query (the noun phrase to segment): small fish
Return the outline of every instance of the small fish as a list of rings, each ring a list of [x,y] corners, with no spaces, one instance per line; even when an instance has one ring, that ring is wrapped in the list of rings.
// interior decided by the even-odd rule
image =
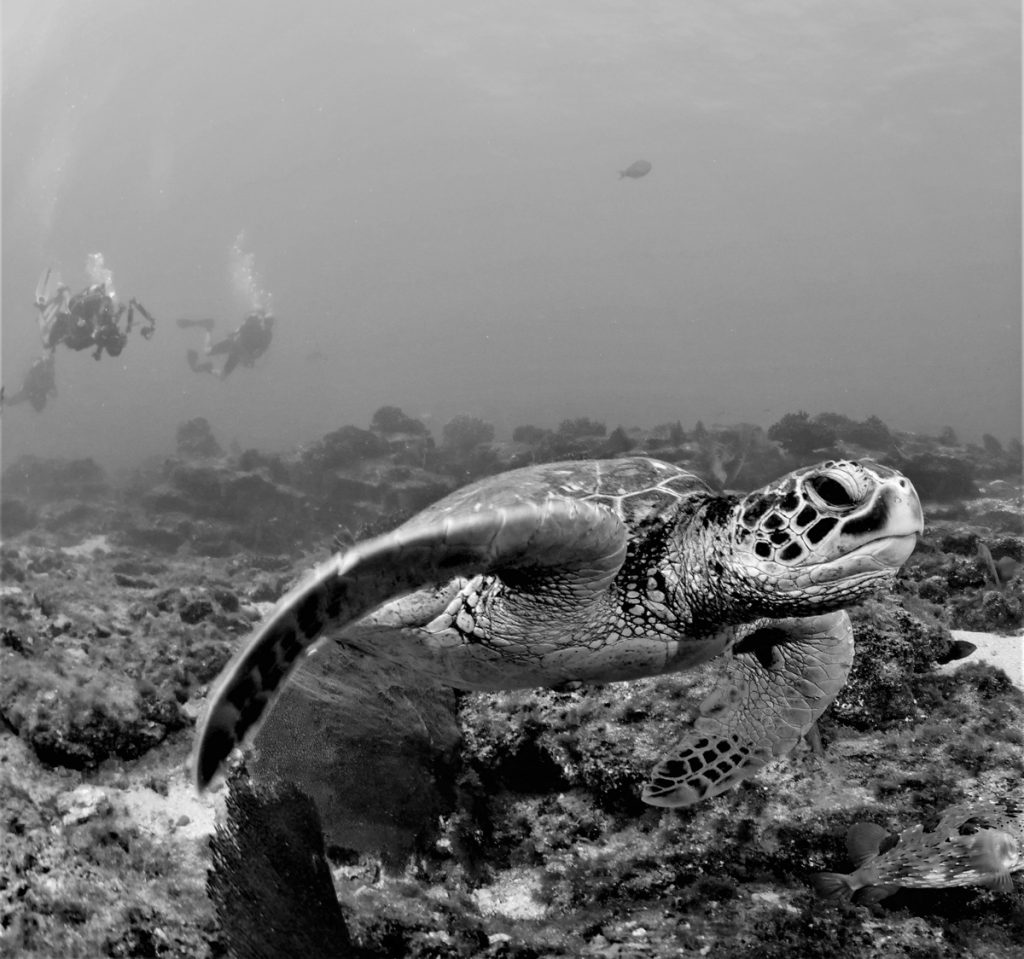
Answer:
[[[632,178],[637,179],[645,176],[652,170],[652,164],[645,160],[638,160],[629,165],[626,169],[619,171],[619,178]]]
[[[977,645],[965,640],[952,640],[945,653],[936,658],[936,664],[941,665],[967,658],[978,649]]]
[[[856,895],[858,902],[877,902],[896,893],[900,888],[944,888],[979,885],[1005,892],[1012,888],[1010,874],[1024,869],[1024,805],[1006,801],[1004,809],[994,803],[955,806],[946,809],[934,831],[926,832],[920,824],[901,832],[895,840],[879,825],[861,822],[853,825],[847,835],[848,854],[855,868],[851,874],[821,873],[811,876],[811,883],[823,898],[843,898]]]

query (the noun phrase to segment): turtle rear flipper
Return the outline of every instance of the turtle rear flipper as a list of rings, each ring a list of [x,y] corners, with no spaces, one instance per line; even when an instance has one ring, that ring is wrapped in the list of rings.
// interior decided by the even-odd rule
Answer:
[[[699,716],[692,729],[653,770],[651,781],[643,788],[642,799],[650,805],[672,807],[687,806],[729,790],[771,760],[790,751],[838,694],[852,665],[853,635],[849,618],[844,611],[818,616],[774,621],[755,630],[734,646],[726,673],[716,691],[701,704]]]
[[[224,670],[209,697],[206,711],[197,733],[193,765],[197,786],[202,792],[218,774],[231,752],[254,738],[274,699],[300,659],[326,634],[356,621],[389,601],[430,585],[449,582],[456,577],[516,570],[557,571],[563,597],[593,597],[616,576],[626,554],[627,529],[613,512],[589,502],[554,496],[537,503],[523,503],[498,509],[481,508],[409,523],[391,533],[362,543],[320,565],[308,579],[287,593]]]

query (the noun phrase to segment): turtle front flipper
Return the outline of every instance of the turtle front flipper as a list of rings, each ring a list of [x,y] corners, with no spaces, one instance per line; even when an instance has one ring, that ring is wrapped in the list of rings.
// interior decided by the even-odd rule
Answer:
[[[853,634],[849,616],[843,611],[813,617],[773,620],[751,632],[733,647],[725,675],[715,692],[702,703],[694,726],[653,770],[651,781],[643,787],[642,799],[650,805],[670,807],[687,806],[731,789],[771,760],[789,752],[839,693],[852,666]]]
[[[392,600],[426,586],[448,582],[456,577],[518,569],[559,569],[567,592],[578,582],[582,592],[591,592],[612,581],[626,556],[627,531],[621,520],[607,508],[579,500],[551,497],[538,503],[523,503],[497,509],[479,509],[414,521],[391,533],[359,544],[318,567],[306,580],[287,593],[222,672],[210,694],[206,710],[197,732],[192,761],[197,788],[204,791],[221,769],[231,752],[254,738],[274,699],[304,653],[308,652],[329,630],[341,629]]]

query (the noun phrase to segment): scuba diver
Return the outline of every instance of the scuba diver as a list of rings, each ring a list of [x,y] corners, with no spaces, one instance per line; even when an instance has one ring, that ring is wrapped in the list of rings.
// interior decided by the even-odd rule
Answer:
[[[193,372],[210,374],[225,379],[239,363],[247,367],[252,367],[257,359],[265,353],[271,342],[274,317],[268,310],[258,309],[248,313],[240,326],[223,339],[213,343],[212,335],[214,319],[178,319],[177,324],[180,328],[202,327],[206,332],[203,355],[207,357],[224,355],[228,356],[219,371],[211,360],[199,362],[199,351],[188,349],[185,356]]]
[[[49,398],[57,396],[55,376],[55,355],[50,351],[35,359],[26,374],[20,390],[11,396],[3,398],[2,404],[12,406],[28,401],[36,412],[41,412],[45,407]]]
[[[67,285],[58,282],[55,293],[50,297],[45,296],[52,270],[46,269],[37,287],[35,304],[39,314],[40,331],[45,349],[53,351],[60,343],[75,351],[94,348],[93,358],[98,361],[105,350],[111,357],[120,356],[133,326],[137,310],[148,324],[140,328],[141,335],[148,340],[155,333],[155,318],[133,297],[127,305],[118,303],[105,283],[95,283],[71,297]],[[119,321],[128,311],[124,330],[119,329]]]

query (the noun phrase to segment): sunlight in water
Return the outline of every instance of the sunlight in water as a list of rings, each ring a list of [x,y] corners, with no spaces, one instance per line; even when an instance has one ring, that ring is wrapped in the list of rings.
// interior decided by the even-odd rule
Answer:
[[[271,312],[272,294],[263,287],[261,279],[255,267],[254,253],[244,251],[245,235],[241,230],[233,242],[230,261],[233,287],[238,295],[244,299],[249,309]]]
[[[102,284],[113,299],[118,299],[113,283],[113,275],[111,270],[105,266],[103,254],[98,252],[87,255],[86,272],[91,284]]]

